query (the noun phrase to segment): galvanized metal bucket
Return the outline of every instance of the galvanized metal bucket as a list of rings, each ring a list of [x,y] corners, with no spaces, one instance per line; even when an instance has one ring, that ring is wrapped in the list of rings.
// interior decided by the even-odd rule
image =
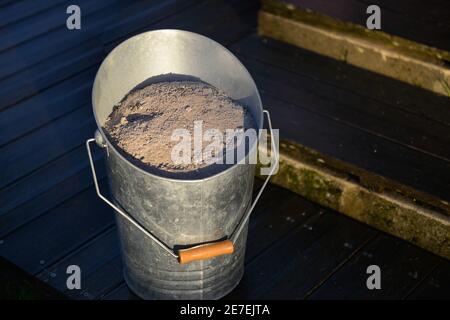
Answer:
[[[128,92],[149,78],[170,73],[193,76],[222,90],[232,98],[247,106],[254,118],[258,129],[263,127],[263,112],[258,91],[249,73],[236,57],[221,45],[201,35],[179,30],[159,30],[147,32],[133,37],[118,45],[104,60],[96,76],[92,96],[93,109],[98,128],[95,137],[86,142],[97,192],[100,198],[115,209],[124,265],[124,277],[131,290],[141,297],[147,299],[217,299],[227,294],[238,284],[243,274],[248,219],[269,178],[265,182],[255,200],[251,203],[255,164],[246,164],[246,158],[215,175],[195,180],[168,178],[144,171],[127,160],[108,140],[102,128],[114,105],[121,101]],[[106,149],[107,173],[112,199],[108,199],[100,193],[89,143],[94,142]],[[257,142],[249,148],[246,157],[257,150]]]

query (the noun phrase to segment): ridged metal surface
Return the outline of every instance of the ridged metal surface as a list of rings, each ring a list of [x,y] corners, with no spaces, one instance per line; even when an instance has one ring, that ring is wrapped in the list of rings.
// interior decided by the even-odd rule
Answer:
[[[144,171],[131,163],[114,147],[103,132],[102,127],[113,107],[131,90],[150,78],[162,75],[173,74],[195,77],[224,91],[232,98],[247,106],[254,118],[259,130],[262,126],[263,113],[258,91],[249,73],[229,51],[217,43],[207,38],[193,33],[176,30],[160,30],[145,33],[131,38],[114,49],[103,62],[97,74],[93,91],[93,103],[94,113],[100,133],[106,145],[107,176],[115,204],[132,216],[138,223],[172,249],[228,238],[239,224],[251,201],[255,166],[247,164],[236,164],[217,174],[199,179],[180,179],[164,177]],[[125,278],[130,288],[142,298],[153,299],[216,299],[225,295],[237,285],[243,274],[247,224],[234,244],[235,253],[182,265],[170,254],[121,216],[117,215],[117,222],[122,250]],[[249,153],[257,152],[256,143],[249,148]]]

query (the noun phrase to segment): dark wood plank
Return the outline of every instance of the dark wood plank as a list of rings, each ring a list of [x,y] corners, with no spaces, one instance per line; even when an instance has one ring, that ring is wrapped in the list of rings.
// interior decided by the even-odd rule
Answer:
[[[83,299],[97,299],[102,297],[106,294],[111,290],[119,285],[123,282],[123,278],[122,261],[120,256],[116,256],[96,270],[93,274],[87,277],[84,282],[85,284],[85,288],[83,291]],[[75,296],[73,292],[68,295],[71,297]]]
[[[91,68],[96,68],[104,57],[104,53],[102,47],[95,41],[91,41],[83,44],[72,50],[54,58],[49,66],[50,61],[36,65],[18,73],[0,82],[2,86],[0,92],[3,96],[0,105],[0,110],[14,107],[20,102],[34,96],[39,95],[47,89],[53,86],[82,72]]]
[[[400,111],[366,98],[358,96],[335,87],[323,85],[315,81],[269,65],[238,55],[255,78],[258,86],[264,91],[285,101],[298,103],[309,110],[369,133],[413,149],[421,150],[435,157],[450,161],[450,151],[447,147],[450,143],[450,127],[421,117]]]
[[[259,6],[259,1],[251,0],[245,1],[230,1],[224,2],[220,1],[215,6],[211,6],[213,2],[207,2],[208,8],[202,9],[198,9],[201,11],[196,11],[192,9],[190,11],[186,10],[186,16],[177,23],[175,21],[177,17],[172,17],[156,25],[157,28],[168,28],[176,23],[177,28],[183,29],[202,34],[209,37],[225,46],[229,46],[256,30],[257,18],[257,14]],[[195,25],[191,28],[187,23],[189,21],[194,21],[198,19],[215,21],[213,23],[209,23],[202,26]],[[219,5],[221,6],[219,10]]]
[[[450,262],[447,260],[443,260],[435,270],[424,280],[422,284],[417,287],[407,298],[414,300],[450,300]]]
[[[128,287],[125,283],[123,283],[120,285],[112,291],[103,297],[101,298],[104,300],[140,300],[140,298],[133,293]]]
[[[0,8],[3,7],[7,6],[7,5],[11,4],[16,0],[0,0]]]
[[[261,296],[264,299],[302,299],[341,266],[378,232],[348,219],[350,221],[339,221],[332,230],[321,237],[302,253],[296,267],[287,272],[285,270],[282,277],[279,281]]]
[[[436,196],[449,201],[449,195],[446,191],[450,186],[450,163],[442,160],[431,157],[419,151],[413,150],[344,124],[307,110],[297,103],[293,104],[280,100],[264,92],[264,88],[260,88],[265,106],[270,111],[274,127],[281,128],[280,138],[289,139],[325,154],[360,167],[364,169],[408,185],[416,189]]]
[[[419,20],[438,28],[450,28],[450,3],[445,0],[434,0],[425,2],[422,0],[398,0],[394,1],[388,0],[378,0],[374,1],[370,0],[357,0],[367,5],[374,4],[379,5],[382,10],[385,9],[402,15],[410,18],[411,19]]]
[[[10,262],[0,257],[0,300],[47,300],[64,299],[64,296],[59,292],[42,282],[28,274]]]
[[[436,265],[440,259],[432,254],[414,246],[404,241],[384,234],[381,234],[365,247],[309,297],[313,299],[400,299],[405,297],[411,289],[415,287]],[[381,290],[368,290],[366,283],[369,276],[366,272],[368,265],[378,265],[381,270]]]
[[[92,138],[96,127],[94,122],[90,105],[88,105],[71,112],[28,135],[12,143],[0,148],[0,165],[9,169],[0,173],[0,187],[5,187],[20,178],[25,176],[54,159],[63,155],[73,149],[83,144],[88,138]]]
[[[321,211],[324,213],[318,212],[289,234],[275,244],[251,262],[246,268],[246,272],[240,284],[226,299],[291,298],[300,298],[306,295],[313,287],[342,263],[363,243],[373,234],[372,230],[335,213]],[[314,261],[315,265],[309,264]]]
[[[121,36],[117,36],[123,27],[120,25],[112,27],[111,29],[104,33],[103,41],[105,44],[105,51],[109,52],[111,50],[121,42],[132,35],[155,29],[160,29],[175,28],[185,30],[202,34],[211,38],[226,46],[247,35],[250,31],[256,27],[256,14],[258,6],[258,2],[254,0],[248,1],[242,1],[232,0],[225,2],[221,0],[214,0],[204,2],[197,6],[193,6],[188,8],[182,12],[171,16],[153,25],[147,24],[141,21],[133,21],[134,30],[127,33],[122,32]]]
[[[28,177],[0,193],[0,201],[5,205],[1,207],[0,218],[0,237],[3,237],[12,232],[16,229],[28,223],[67,200],[85,190],[93,185],[93,178],[88,162],[86,152],[84,148],[80,148],[68,154],[63,158],[49,164],[45,169]],[[103,153],[95,152],[93,157],[95,162],[97,172],[97,176],[100,180],[106,176],[103,160]]]
[[[64,0],[47,0],[45,1],[16,1],[10,5],[3,7],[0,11],[0,29],[10,24],[49,9],[63,2],[68,2]]]
[[[0,255],[17,265],[24,270],[32,274],[39,273],[63,258],[105,230],[111,227],[114,223],[112,209],[99,199],[94,188],[90,188],[36,219],[31,223],[25,225],[3,239],[0,248]],[[106,184],[103,180],[100,187],[105,191]]]
[[[388,116],[391,112],[388,107],[404,112],[406,118],[412,113],[421,118],[429,119],[443,124],[450,125],[450,114],[448,110],[448,98],[442,96],[375,73],[352,66],[340,61],[325,57],[303,49],[268,38],[252,35],[234,44],[232,49],[239,54],[285,70],[299,75],[309,79],[311,83],[305,88],[316,88],[315,93],[341,101],[342,90],[349,92],[358,97],[365,103],[360,104],[360,109],[380,108],[380,104],[386,107],[384,111]],[[324,94],[318,90],[318,85],[322,89],[327,89],[330,94]],[[347,98],[352,96],[346,93]],[[356,108],[359,104],[353,103]]]
[[[91,68],[73,77],[61,82],[49,89],[19,103],[12,108],[0,111],[0,125],[2,134],[0,136],[0,147],[56,119],[71,111],[90,103],[93,80],[96,72],[96,68]]]
[[[79,249],[38,274],[36,277],[45,282],[72,299],[94,299],[110,289],[119,283],[123,281],[120,259],[119,245],[117,235],[117,229],[114,227],[107,230]],[[66,270],[69,265],[75,265],[79,266],[82,274],[82,290],[68,290],[66,284],[67,277]],[[119,280],[113,280],[118,278]]]
[[[116,6],[110,6],[101,11],[85,17],[84,16],[82,29],[75,32],[68,32],[66,28],[54,31],[37,38],[30,40],[11,50],[6,51],[0,54],[0,79],[10,76],[35,64],[63,52],[76,47],[86,42],[96,42],[99,47],[102,45],[101,40],[102,34],[106,27],[111,27],[118,23],[122,20],[133,15],[146,15],[147,23],[151,24],[169,16],[174,13],[181,11],[188,6],[192,5],[192,1],[171,0],[162,2],[155,0],[146,0],[137,2],[127,1],[119,1]],[[28,54],[33,51],[32,55]]]
[[[248,264],[259,255],[269,248],[275,243],[297,228],[307,220],[316,214],[321,214],[321,209],[316,205],[294,194],[287,190],[283,190],[278,195],[276,191],[279,187],[271,185],[266,191],[267,197],[270,197],[274,200],[268,205],[256,207],[251,219],[249,226],[245,263]]]
[[[274,208],[278,208],[281,204],[283,202],[287,200],[286,194],[287,190],[281,187],[273,185],[268,184],[263,192],[254,209],[252,214],[252,218],[259,216],[264,212],[268,210],[272,210]],[[254,181],[253,190],[253,199],[261,188],[264,181],[261,179],[255,177]]]

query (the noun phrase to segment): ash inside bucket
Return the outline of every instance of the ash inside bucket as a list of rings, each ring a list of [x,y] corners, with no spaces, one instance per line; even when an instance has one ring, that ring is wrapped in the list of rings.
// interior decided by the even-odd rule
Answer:
[[[206,177],[218,173],[233,164],[226,164],[225,156],[221,163],[211,163],[213,158],[217,159],[218,153],[224,156],[230,145],[226,140],[232,138],[229,130],[238,130],[242,132],[250,128],[255,129],[255,122],[250,112],[243,106],[237,103],[213,86],[199,81],[169,81],[155,83],[133,90],[117,105],[113,109],[104,126],[104,130],[111,142],[127,159],[141,168],[152,173],[169,177],[194,179]],[[213,134],[218,132],[222,133],[222,137]],[[184,158],[180,164],[180,156]],[[174,161],[173,151],[176,155]]]

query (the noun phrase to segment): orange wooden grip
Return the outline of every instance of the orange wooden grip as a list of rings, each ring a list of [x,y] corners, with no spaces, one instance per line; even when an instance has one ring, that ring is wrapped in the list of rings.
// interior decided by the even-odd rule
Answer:
[[[183,264],[198,260],[203,260],[214,257],[227,254],[231,254],[234,250],[234,246],[232,240],[224,240],[224,241],[207,244],[201,245],[194,247],[186,249],[180,250],[178,252],[178,259],[180,264]]]

